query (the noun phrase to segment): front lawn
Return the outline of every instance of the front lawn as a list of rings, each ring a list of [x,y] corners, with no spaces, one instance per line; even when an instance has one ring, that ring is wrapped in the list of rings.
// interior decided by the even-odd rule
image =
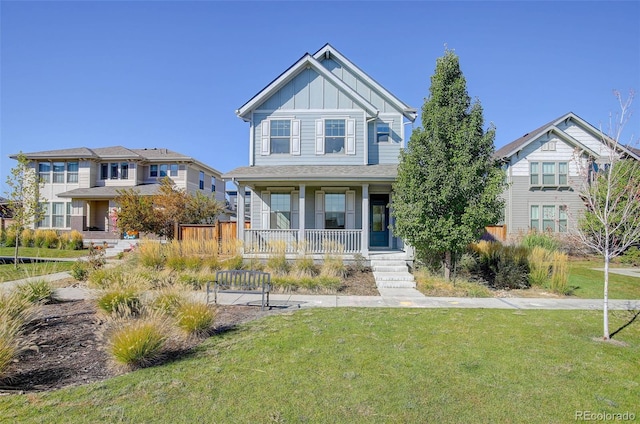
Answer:
[[[0,397],[3,421],[27,423],[58,422],[73,423],[96,422],[240,422],[323,422],[435,422],[442,423],[479,422],[574,422],[577,412],[639,414],[640,372],[636,362],[640,354],[640,319],[633,322],[616,335],[617,344],[592,340],[601,333],[601,313],[596,311],[552,311],[384,309],[331,309],[304,310],[268,317],[208,339],[191,355],[167,365],[141,370],[99,383],[51,392]],[[633,319],[630,312],[611,313],[611,332]]]
[[[88,255],[88,249],[76,250],[68,250],[32,247],[20,247],[18,253],[19,257],[40,258],[76,258]],[[0,257],[8,257],[13,258],[15,253],[15,247],[0,247]]]
[[[596,269],[603,269],[604,265],[603,260],[599,259],[584,261],[570,261],[568,286],[575,287],[572,293],[575,296],[581,298],[603,298],[604,272]],[[640,278],[631,276],[622,275],[611,272],[609,274],[609,298],[614,299],[640,299]],[[612,265],[616,268],[620,265]]]
[[[0,264],[0,283],[33,277],[51,274],[61,272],[70,271],[73,265],[73,261],[54,261],[50,262],[44,262],[20,264],[18,268],[15,268],[14,264]]]

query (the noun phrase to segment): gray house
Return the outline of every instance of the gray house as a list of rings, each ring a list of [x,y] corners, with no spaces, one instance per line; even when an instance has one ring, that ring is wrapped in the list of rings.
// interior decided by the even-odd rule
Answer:
[[[573,113],[570,112],[526,134],[496,151],[495,155],[502,160],[507,174],[508,186],[504,194],[505,202],[505,216],[506,234],[511,236],[533,230],[555,233],[566,233],[574,230],[578,218],[586,207],[579,195],[579,189],[589,175],[584,171],[593,168],[593,163],[603,166],[609,161],[612,154],[621,155],[640,160],[638,152],[621,145],[617,145],[617,151],[613,153],[611,141],[603,136],[599,130]]]
[[[369,259],[371,252],[388,252],[405,253],[403,241],[391,232],[389,206],[393,195],[392,184],[396,178],[400,150],[405,147],[406,129],[416,118],[416,110],[406,105],[331,46],[327,44],[314,54],[306,54],[236,111],[237,116],[249,123],[250,163],[223,175],[224,179],[232,181],[240,192],[246,186],[251,192],[250,229],[239,228],[238,238],[244,241],[245,254],[265,254],[274,242],[281,242],[291,254],[303,251],[311,254],[338,253],[349,255],[360,254]],[[243,210],[243,196],[237,196],[238,210]]]

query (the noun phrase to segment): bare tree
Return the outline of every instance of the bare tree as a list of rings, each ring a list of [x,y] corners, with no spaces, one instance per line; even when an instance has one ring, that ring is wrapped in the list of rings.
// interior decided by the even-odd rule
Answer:
[[[619,92],[614,92],[621,108],[618,114],[610,115],[608,135],[600,130],[601,140],[606,151],[598,158],[590,157],[584,152],[580,152],[577,162],[582,178],[581,194],[586,206],[586,212],[578,219],[577,236],[583,245],[603,256],[604,268],[603,339],[609,340],[608,304],[609,270],[610,261],[621,254],[633,244],[640,242],[640,163],[637,152],[631,149],[630,145],[624,145],[620,143],[622,132],[630,116],[630,107],[635,93],[631,92],[627,99],[623,99]]]
[[[10,174],[7,178],[6,183],[10,190],[6,193],[8,197],[8,206],[13,216],[13,225],[16,235],[15,241],[14,262],[14,266],[18,268],[18,257],[21,233],[23,229],[42,220],[44,213],[40,204],[40,190],[42,183],[38,175],[35,170],[29,167],[29,161],[25,155],[21,153],[17,155],[18,164],[10,170]]]

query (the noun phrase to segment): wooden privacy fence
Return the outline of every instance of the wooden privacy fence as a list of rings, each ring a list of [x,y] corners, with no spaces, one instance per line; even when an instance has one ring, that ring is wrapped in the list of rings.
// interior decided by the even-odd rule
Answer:
[[[220,223],[210,225],[206,224],[179,224],[176,234],[176,238],[179,240],[194,240],[198,241],[213,240],[217,240],[220,245],[227,244],[236,240],[237,238],[237,222],[218,222]],[[245,228],[249,228],[250,223],[245,223]]]
[[[491,226],[485,227],[485,234],[483,239],[490,239],[502,242],[506,241],[507,235],[507,229],[506,225],[497,225],[495,226]]]

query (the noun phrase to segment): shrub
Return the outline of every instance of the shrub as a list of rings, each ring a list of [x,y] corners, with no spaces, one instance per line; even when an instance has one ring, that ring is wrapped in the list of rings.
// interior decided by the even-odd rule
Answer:
[[[31,303],[47,303],[53,301],[53,289],[50,283],[42,279],[32,281],[17,287],[18,294]]]
[[[363,272],[367,270],[366,260],[364,256],[360,253],[356,253],[353,258],[354,262],[353,263],[353,269],[358,272]]]
[[[198,335],[202,335],[207,333],[213,325],[215,314],[213,310],[203,303],[191,302],[185,302],[177,308],[175,315],[178,327],[189,334]]]
[[[20,245],[23,247],[32,247],[34,244],[35,237],[34,230],[29,228],[26,228],[21,231],[20,241]]]
[[[8,247],[15,247],[16,243],[16,232],[14,228],[9,228],[5,233],[5,246]]]
[[[82,250],[84,246],[83,237],[81,233],[76,230],[72,230],[68,235],[67,242],[67,248],[73,250]]]
[[[43,247],[50,248],[58,248],[60,243],[59,242],[59,237],[56,231],[54,230],[45,230],[44,239],[44,243]]]
[[[89,275],[90,268],[87,262],[82,260],[78,260],[73,263],[71,268],[70,273],[73,278],[78,281],[86,281]]]
[[[140,263],[144,266],[158,269],[163,267],[165,263],[165,258],[163,253],[163,249],[161,244],[156,242],[146,242],[139,244],[138,254],[140,259]]]
[[[165,334],[163,323],[156,320],[135,320],[126,323],[120,328],[114,330],[108,339],[108,351],[116,362],[127,366],[131,368],[144,366],[152,363],[160,357],[167,338]]]
[[[238,270],[243,269],[244,262],[242,256],[238,255],[237,255],[222,261],[221,266],[222,269],[227,270]]]
[[[294,275],[301,278],[304,277],[312,277],[318,274],[318,271],[313,259],[313,258],[307,256],[303,256],[295,261],[293,267],[293,271]]]
[[[346,275],[346,268],[344,264],[343,260],[341,256],[336,256],[328,254],[324,256],[324,261],[321,267],[320,275],[324,276],[344,278]]]
[[[636,266],[640,266],[640,248],[633,246],[628,249],[623,255],[619,257],[619,262],[625,264]]]
[[[551,258],[554,254],[541,246],[536,246],[529,252],[528,259],[530,271],[529,274],[529,281],[532,286],[543,287],[548,284],[551,267]]]
[[[106,264],[105,252],[102,248],[97,248],[92,242],[89,247],[88,263],[91,269],[95,270],[100,268]]]
[[[527,260],[528,250],[520,246],[504,246],[497,242],[487,242],[483,241],[471,247],[479,254],[478,266],[482,277],[493,287],[500,289],[516,289],[529,287],[528,275],[529,269]]]
[[[555,293],[566,294],[570,292],[568,285],[568,255],[564,253],[554,252],[552,256],[552,269],[549,288]]]
[[[108,314],[115,314],[120,316],[137,315],[140,313],[141,308],[141,304],[139,296],[137,293],[131,290],[113,290],[105,293],[97,299],[97,307]]]
[[[427,268],[423,268],[414,273],[416,280],[417,286],[420,291],[427,295],[436,296],[474,297],[478,297],[483,298],[492,296],[491,291],[485,286],[477,282],[465,281],[448,281],[441,277],[432,273]]]
[[[544,232],[531,231],[525,235],[521,242],[521,245],[531,250],[535,247],[542,247],[548,251],[553,252],[558,250],[560,246],[559,242],[552,234]]]

